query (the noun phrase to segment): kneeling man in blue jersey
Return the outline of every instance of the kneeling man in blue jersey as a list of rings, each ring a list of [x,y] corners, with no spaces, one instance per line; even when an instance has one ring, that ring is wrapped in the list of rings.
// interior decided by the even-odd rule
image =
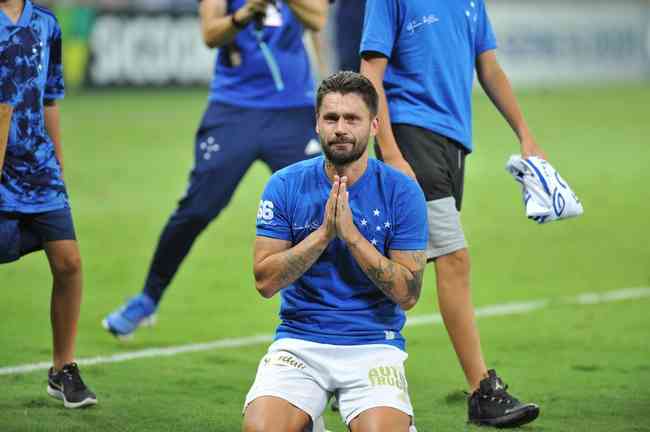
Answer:
[[[281,321],[273,343],[260,363],[254,383],[246,398],[243,430],[297,432],[322,430],[320,417],[330,397],[335,396],[339,403],[341,416],[352,432],[371,431],[402,432],[413,431],[413,413],[404,372],[405,342],[400,332],[405,322],[404,311],[413,307],[419,298],[426,259],[427,219],[424,195],[416,182],[398,171],[368,156],[368,139],[376,134],[378,97],[370,81],[355,72],[340,72],[323,81],[317,93],[317,129],[325,156],[294,164],[273,174],[264,192],[258,213],[254,260],[256,288],[267,299],[281,291]]]

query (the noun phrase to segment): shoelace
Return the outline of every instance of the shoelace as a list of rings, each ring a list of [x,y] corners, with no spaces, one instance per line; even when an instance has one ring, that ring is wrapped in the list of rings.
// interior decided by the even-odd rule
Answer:
[[[499,383],[503,386],[501,388],[491,392],[491,394],[482,394],[479,389],[475,392],[481,399],[488,400],[502,404],[502,403],[511,404],[514,402],[512,397],[507,393],[508,385],[501,382]],[[462,391],[468,396],[472,395],[466,391]]]
[[[499,404],[504,403],[509,404],[513,403],[513,398],[507,393],[508,385],[503,383],[501,388],[493,391],[491,395],[481,395],[482,398],[487,399],[491,401],[496,402]]]
[[[86,387],[82,380],[80,376],[77,364],[73,362],[73,364],[64,367],[62,371],[63,374],[66,379],[66,382],[69,382],[72,386],[73,391],[82,390]]]

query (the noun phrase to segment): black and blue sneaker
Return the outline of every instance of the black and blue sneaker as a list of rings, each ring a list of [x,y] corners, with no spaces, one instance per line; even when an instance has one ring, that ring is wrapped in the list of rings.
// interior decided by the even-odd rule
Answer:
[[[63,400],[65,408],[81,408],[97,404],[97,397],[84,383],[80,375],[79,369],[77,363],[70,363],[63,366],[61,370],[55,373],[52,367],[48,372],[48,380],[47,393],[52,397]]]
[[[508,387],[496,374],[495,370],[488,370],[488,377],[482,380],[478,389],[468,396],[468,422],[474,424],[484,426],[490,426],[500,428],[511,428],[520,426],[531,422],[537,418],[540,410],[538,405],[531,403],[523,403],[511,395],[507,391]]]

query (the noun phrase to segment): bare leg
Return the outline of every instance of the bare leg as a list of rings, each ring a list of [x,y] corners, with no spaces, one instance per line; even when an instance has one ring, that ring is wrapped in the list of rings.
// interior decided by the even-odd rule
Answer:
[[[281,398],[269,396],[263,396],[252,401],[247,407],[244,414],[244,422],[242,428],[242,432],[303,432],[311,423],[311,419],[308,414]]]
[[[408,432],[411,421],[411,417],[402,411],[389,407],[377,407],[364,411],[350,422],[350,428],[351,432]]]
[[[53,288],[51,300],[51,321],[53,336],[53,357],[54,369],[58,371],[66,364],[74,360],[75,345],[82,293],[82,279],[81,260],[77,242],[72,240],[46,242],[44,248],[49,261],[53,279]]]
[[[471,297],[470,280],[470,257],[467,249],[465,248],[444,256],[438,257],[435,262],[437,281],[438,301],[443,320],[465,375],[471,391],[477,389],[481,380],[487,376],[487,370],[482,354],[479,333],[475,321],[474,310]]]

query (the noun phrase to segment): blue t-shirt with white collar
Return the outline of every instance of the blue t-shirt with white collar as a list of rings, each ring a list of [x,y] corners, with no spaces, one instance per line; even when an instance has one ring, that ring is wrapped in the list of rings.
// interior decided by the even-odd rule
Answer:
[[[496,40],[483,0],[368,0],[366,6],[364,29],[360,51],[362,55],[369,52],[376,52],[388,58],[388,66],[385,74],[384,83],[392,122],[410,124],[424,128],[456,140],[471,152],[472,148],[472,103],[471,96],[476,59],[482,53],[496,48]]]
[[[405,320],[405,315],[401,308],[382,293],[365,274],[342,241],[335,237],[315,263],[297,281],[281,290],[280,324],[276,333],[276,339],[288,337],[335,345],[388,344],[403,350],[405,344],[401,333]],[[389,250],[425,250],[428,237],[426,205],[423,193],[417,183],[400,172],[374,159],[369,159],[366,171],[348,190],[354,223],[367,240],[384,256],[388,256]],[[257,236],[290,241],[292,245],[298,244],[321,225],[327,200],[332,186],[325,172],[323,156],[292,165],[273,174],[263,193],[257,217]]]
[[[45,128],[44,113],[44,99],[56,100],[64,97],[64,87],[61,52],[61,30],[53,13],[47,9],[33,4],[30,0],[25,0],[21,16],[16,23],[0,11],[0,103],[12,105],[13,112],[0,185],[0,211],[28,213],[36,213],[61,209],[69,204],[59,164],[55,155],[54,145]]]

